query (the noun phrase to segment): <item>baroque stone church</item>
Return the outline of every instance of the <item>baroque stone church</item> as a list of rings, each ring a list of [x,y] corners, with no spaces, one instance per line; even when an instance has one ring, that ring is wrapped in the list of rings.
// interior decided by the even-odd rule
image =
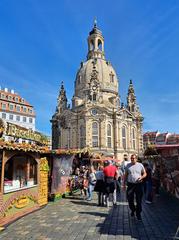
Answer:
[[[72,106],[70,107],[67,102],[66,91],[62,82],[59,93],[56,111],[51,120],[52,126],[52,149],[63,148],[78,148],[76,149],[89,148],[93,152],[113,155],[117,159],[123,160],[124,156],[130,157],[131,154],[135,153],[141,155],[143,150],[142,129],[143,118],[136,102],[136,98],[132,80],[130,80],[127,97],[127,104],[125,105],[120,102],[119,90],[119,81],[116,73],[110,62],[105,58],[104,45],[104,38],[95,21],[93,28],[89,34],[87,41],[88,43],[88,47],[87,60],[81,63],[76,75],[74,90],[74,95],[72,99]]]

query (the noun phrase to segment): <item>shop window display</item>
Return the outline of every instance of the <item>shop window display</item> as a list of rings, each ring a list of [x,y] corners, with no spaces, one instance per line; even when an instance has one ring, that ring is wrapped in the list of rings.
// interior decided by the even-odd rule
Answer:
[[[37,164],[36,160],[29,156],[15,156],[8,160],[5,165],[4,180],[4,193],[9,192],[24,188],[26,188],[34,186],[37,184]]]

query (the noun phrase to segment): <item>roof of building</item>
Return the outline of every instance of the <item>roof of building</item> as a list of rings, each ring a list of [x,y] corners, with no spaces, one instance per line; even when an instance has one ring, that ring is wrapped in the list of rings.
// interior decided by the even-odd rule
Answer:
[[[149,132],[149,131],[145,133],[144,132],[143,136],[152,136],[157,134],[158,132],[159,131]]]
[[[20,104],[25,105],[30,107],[34,107],[22,97],[17,93],[14,92],[14,90],[9,90],[6,88],[4,89],[0,89],[0,99],[3,100],[4,100],[16,103],[16,104]],[[5,98],[3,98],[1,94],[4,94],[5,96]],[[11,99],[7,98],[10,96],[13,98]],[[18,102],[17,100],[18,97]]]

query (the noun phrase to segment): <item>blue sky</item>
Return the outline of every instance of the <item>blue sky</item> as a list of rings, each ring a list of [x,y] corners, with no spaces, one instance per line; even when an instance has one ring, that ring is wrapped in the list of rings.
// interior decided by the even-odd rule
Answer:
[[[119,77],[120,85],[119,93],[122,101],[126,103],[126,97],[129,80],[133,80],[138,103],[144,118],[144,131],[151,131],[158,130],[162,132],[166,131],[179,133],[178,125],[179,121],[179,16],[179,1],[169,0],[152,0],[148,1],[136,0],[116,0],[110,1],[78,0],[74,1],[44,0],[0,0],[0,85],[16,91],[34,106],[36,111],[36,126],[38,130],[50,135],[51,131],[50,120],[55,111],[60,84],[63,79],[67,91],[67,95],[70,103],[74,90],[74,82],[76,73],[81,61],[85,61],[87,53],[87,36],[93,25],[93,20],[97,16],[98,26],[102,31],[105,41],[105,49],[106,59],[110,60]]]

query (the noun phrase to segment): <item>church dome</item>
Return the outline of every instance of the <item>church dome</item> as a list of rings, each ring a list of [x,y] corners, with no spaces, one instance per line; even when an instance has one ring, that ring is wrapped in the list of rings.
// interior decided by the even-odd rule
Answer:
[[[117,95],[118,93],[118,82],[117,75],[115,71],[110,62],[100,58],[96,58],[94,59],[92,58],[83,63],[81,63],[81,66],[77,73],[76,77],[75,86],[75,95],[79,97],[84,97],[85,93],[86,90],[89,89],[89,86],[93,71],[94,63],[96,68],[97,73],[97,77],[99,82],[100,91],[113,93]]]
[[[118,94],[118,80],[117,75],[115,71],[110,62],[105,59],[104,48],[104,39],[102,33],[97,27],[96,23],[96,21],[93,28],[90,32],[87,41],[88,39],[88,48],[87,61],[81,63],[80,69],[78,71],[76,76],[75,85],[75,96],[79,98],[85,98],[86,94],[90,91],[90,87],[92,91],[96,87],[98,87],[98,92],[107,94],[111,94],[111,98],[113,96],[117,96]]]

